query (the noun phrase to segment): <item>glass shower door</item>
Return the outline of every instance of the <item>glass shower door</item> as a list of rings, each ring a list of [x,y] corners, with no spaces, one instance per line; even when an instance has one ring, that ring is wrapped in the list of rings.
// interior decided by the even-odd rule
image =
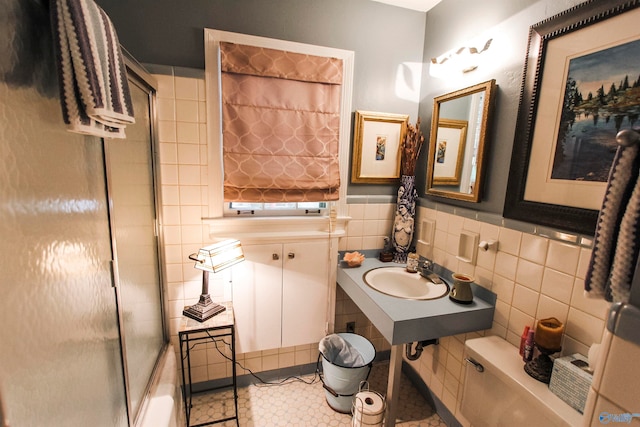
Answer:
[[[62,124],[59,99],[44,96],[34,87],[17,87],[0,80],[0,255],[0,384],[6,421],[12,426],[93,426],[124,427],[128,425],[122,371],[116,304],[111,277],[111,253],[102,143],[99,138],[69,133]],[[23,73],[45,75],[55,69],[55,65],[42,61]],[[31,44],[18,40],[12,55],[0,56],[0,67],[7,58],[24,56],[23,47]]]
[[[165,342],[163,328],[161,286],[156,226],[156,211],[151,117],[152,92],[143,82],[130,78],[130,86],[136,123],[127,127],[125,140],[105,140],[105,157],[107,165],[114,257],[117,261],[116,277],[118,308],[119,313],[124,370],[130,421],[133,426],[157,361]]]

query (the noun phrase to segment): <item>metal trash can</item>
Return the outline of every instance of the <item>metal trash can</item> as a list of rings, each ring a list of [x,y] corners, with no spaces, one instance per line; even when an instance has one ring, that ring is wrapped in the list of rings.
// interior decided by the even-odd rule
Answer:
[[[351,333],[340,333],[336,334],[345,341],[350,348],[359,353],[364,363],[353,366],[348,366],[344,361],[339,359],[329,360],[322,351],[323,345],[330,336],[324,337],[319,346],[321,350],[318,359],[317,370],[325,391],[325,395],[327,403],[333,410],[343,413],[351,413],[354,396],[358,392],[361,381],[366,381],[370,373],[373,361],[375,358],[376,352],[372,343],[367,339],[359,335]],[[320,359],[322,359],[322,374],[319,369]]]

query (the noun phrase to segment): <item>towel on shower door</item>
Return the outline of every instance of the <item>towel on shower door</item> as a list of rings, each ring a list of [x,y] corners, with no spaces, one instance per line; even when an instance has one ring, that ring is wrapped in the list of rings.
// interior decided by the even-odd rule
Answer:
[[[133,110],[124,62],[115,30],[108,16],[93,0],[51,0],[51,18],[57,61],[61,103],[63,118],[70,131],[110,138],[123,138],[126,125],[134,123]]]
[[[599,215],[591,258],[585,280],[585,294],[590,297],[598,297],[615,302],[628,302],[633,277],[640,246],[640,181],[639,177],[640,159],[640,146],[635,143],[628,146],[619,146],[611,168],[603,202]]]

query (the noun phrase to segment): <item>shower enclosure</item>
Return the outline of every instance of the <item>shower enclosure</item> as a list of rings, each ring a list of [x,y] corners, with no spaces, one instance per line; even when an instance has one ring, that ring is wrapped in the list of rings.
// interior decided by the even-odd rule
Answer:
[[[155,88],[151,86],[149,77],[130,60],[128,64],[129,81],[136,123],[127,127],[127,140],[104,140],[104,147],[114,272],[114,286],[118,308],[118,322],[120,326],[120,338],[127,405],[131,422],[138,414],[157,361],[166,342],[163,321],[156,200],[154,164],[153,118],[155,117]]]
[[[160,355],[168,345],[164,320],[157,217],[154,152],[155,88],[152,80],[133,60],[127,62],[137,124],[127,127],[127,140],[107,140],[67,132],[62,121],[50,40],[47,36],[48,10],[44,3],[10,1],[1,5],[6,27],[0,30],[8,42],[0,45],[0,320],[0,423],[16,426],[127,426],[135,424]]]

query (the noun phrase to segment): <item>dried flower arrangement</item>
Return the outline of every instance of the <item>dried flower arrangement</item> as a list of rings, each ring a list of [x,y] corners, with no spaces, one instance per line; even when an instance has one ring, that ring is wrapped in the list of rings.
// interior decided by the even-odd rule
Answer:
[[[418,117],[415,127],[409,123],[407,127],[407,131],[402,150],[401,165],[401,173],[404,175],[414,175],[415,173],[416,163],[422,146],[424,142],[424,137],[420,129],[420,118]]]
[[[392,239],[394,251],[393,262],[404,263],[407,261],[407,255],[411,246],[414,232],[415,202],[417,198],[417,192],[415,188],[415,169],[420,150],[424,142],[424,137],[420,129],[420,118],[418,118],[415,127],[408,123],[406,136],[402,147],[401,160],[401,180],[398,192],[396,211],[392,233]]]

